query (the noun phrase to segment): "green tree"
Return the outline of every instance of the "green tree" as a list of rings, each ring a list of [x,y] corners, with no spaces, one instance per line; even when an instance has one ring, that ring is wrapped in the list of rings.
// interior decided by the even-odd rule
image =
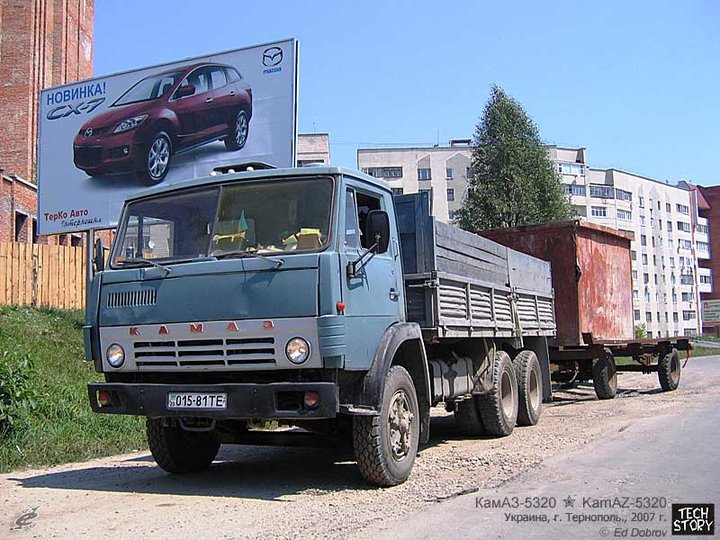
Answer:
[[[476,129],[473,142],[470,187],[457,216],[459,225],[464,229],[475,231],[494,228],[519,226],[571,219],[574,215],[568,197],[564,194],[556,166],[551,162],[536,125],[518,102],[494,84],[491,89],[491,95]]]

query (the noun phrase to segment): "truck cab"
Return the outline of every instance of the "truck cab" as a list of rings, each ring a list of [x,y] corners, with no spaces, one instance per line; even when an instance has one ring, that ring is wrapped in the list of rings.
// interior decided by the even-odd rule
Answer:
[[[540,366],[547,353],[545,337],[554,331],[549,265],[432,219],[421,197],[396,203],[386,182],[356,171],[332,167],[237,171],[227,167],[208,177],[148,190],[126,201],[107,263],[96,253],[97,269],[91,284],[84,330],[87,357],[106,380],[89,386],[90,405],[98,413],[146,416],[148,442],[155,461],[168,472],[185,473],[209,466],[222,443],[266,444],[263,434],[251,427],[271,419],[354,447],[361,475],[376,485],[395,485],[407,479],[420,444],[429,440],[430,406],[442,403],[466,433],[508,435],[517,421],[537,422],[543,393],[542,382],[550,376]]]

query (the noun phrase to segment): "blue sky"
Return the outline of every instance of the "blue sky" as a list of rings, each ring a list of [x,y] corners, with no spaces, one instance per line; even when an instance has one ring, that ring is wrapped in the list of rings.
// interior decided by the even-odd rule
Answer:
[[[720,3],[711,1],[495,2],[426,2],[236,1],[95,0],[95,75],[99,75],[291,37],[300,40],[299,131],[329,132],[333,164],[353,167],[357,147],[384,144],[431,144],[471,136],[494,82],[519,100],[538,125],[543,139],[550,144],[587,147],[590,166],[619,168],[673,183],[682,179],[705,185],[720,184],[716,163],[720,153]]]

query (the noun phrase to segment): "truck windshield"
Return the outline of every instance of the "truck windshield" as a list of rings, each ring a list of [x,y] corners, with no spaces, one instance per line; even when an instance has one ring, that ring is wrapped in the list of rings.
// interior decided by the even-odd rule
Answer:
[[[193,260],[197,258],[285,254],[296,252],[320,251],[326,247],[329,240],[333,185],[331,178],[314,178],[298,180],[278,180],[241,183],[164,195],[129,203],[114,247],[112,267],[143,265],[142,258],[167,263]]]

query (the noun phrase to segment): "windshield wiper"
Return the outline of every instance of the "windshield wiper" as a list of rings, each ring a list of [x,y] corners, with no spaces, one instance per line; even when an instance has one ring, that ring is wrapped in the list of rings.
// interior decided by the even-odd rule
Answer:
[[[134,257],[117,262],[123,266],[126,264],[147,264],[152,266],[158,268],[162,269],[165,273],[165,275],[169,274],[172,270],[168,267],[160,264],[152,260],[141,257]]]
[[[275,268],[278,269],[285,264],[284,259],[280,258],[270,258],[264,254],[260,254],[256,252],[234,251],[222,253],[214,255],[217,259],[234,258],[259,258],[275,265]]]

